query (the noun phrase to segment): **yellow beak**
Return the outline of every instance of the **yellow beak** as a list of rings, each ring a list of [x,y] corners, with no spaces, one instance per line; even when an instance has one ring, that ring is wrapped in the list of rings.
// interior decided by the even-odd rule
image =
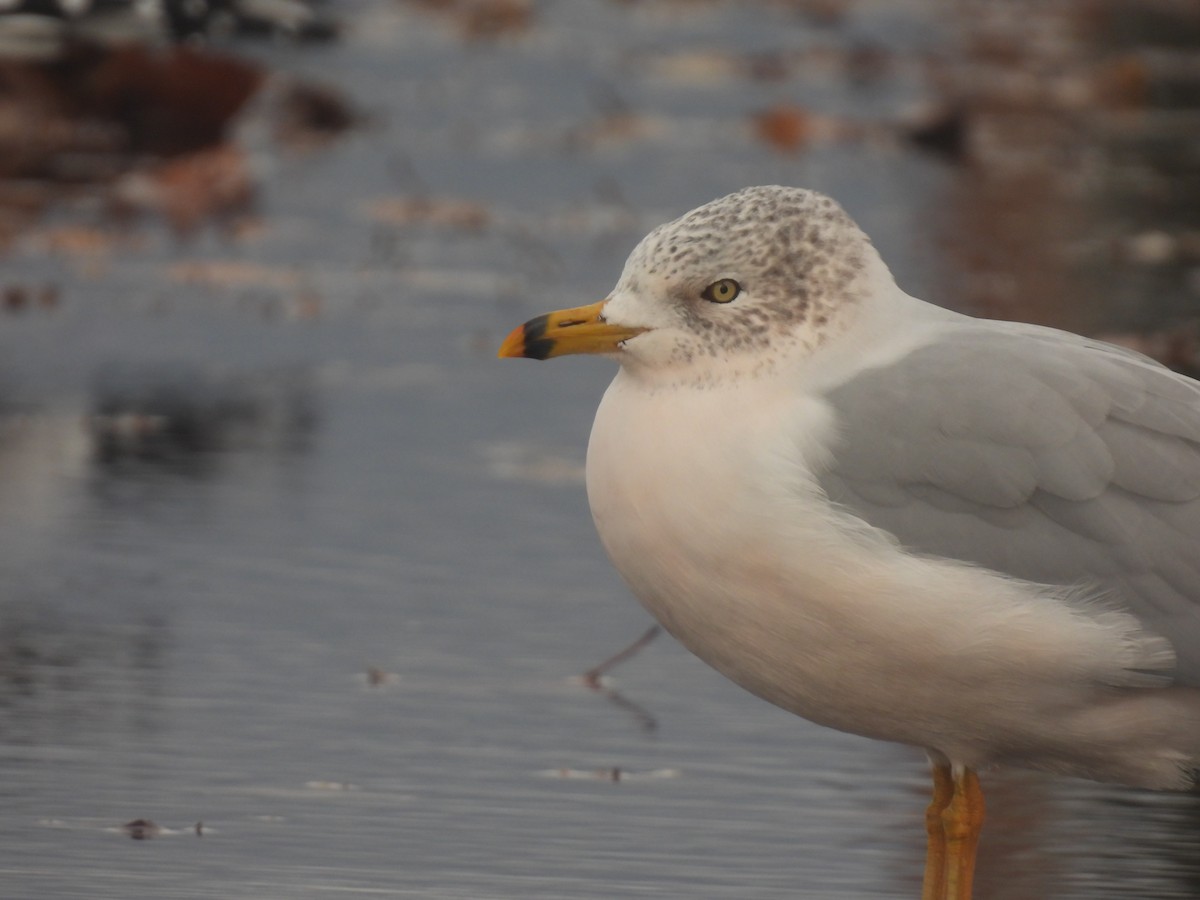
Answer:
[[[648,329],[609,324],[603,317],[605,300],[586,306],[553,312],[533,318],[510,333],[501,346],[498,353],[499,358],[530,358],[542,360],[568,354],[581,354],[612,353],[618,351],[622,342],[643,332]]]

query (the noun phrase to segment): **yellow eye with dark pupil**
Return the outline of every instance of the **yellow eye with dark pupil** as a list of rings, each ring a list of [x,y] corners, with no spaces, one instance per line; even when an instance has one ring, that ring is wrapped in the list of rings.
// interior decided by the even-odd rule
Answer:
[[[741,288],[736,280],[725,278],[711,284],[702,292],[701,296],[708,301],[718,303],[729,303],[739,296]]]

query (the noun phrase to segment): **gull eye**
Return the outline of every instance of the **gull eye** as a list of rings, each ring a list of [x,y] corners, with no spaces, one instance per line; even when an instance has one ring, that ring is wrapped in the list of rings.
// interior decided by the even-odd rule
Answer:
[[[707,286],[701,294],[703,299],[716,303],[729,303],[738,297],[741,292],[741,287],[737,281],[725,277]]]

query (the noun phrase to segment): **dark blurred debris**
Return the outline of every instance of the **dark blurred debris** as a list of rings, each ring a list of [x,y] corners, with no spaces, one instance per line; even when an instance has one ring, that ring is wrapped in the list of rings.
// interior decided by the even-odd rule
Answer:
[[[113,213],[151,212],[163,215],[181,235],[210,220],[230,224],[253,209],[256,180],[246,152],[234,139],[247,118],[262,117],[270,124],[278,147],[304,149],[322,144],[362,120],[336,91],[311,84],[273,79],[259,65],[226,54],[185,46],[156,49],[134,43],[112,47],[73,39],[53,61],[0,60],[0,184],[42,184],[46,189],[0,190],[0,241],[22,227],[46,205],[61,197],[86,191],[107,198]]]
[[[0,11],[0,56],[9,59],[49,59],[59,54],[65,45],[77,40],[107,44],[193,42],[233,37],[278,36],[301,41],[321,41],[336,38],[339,24],[328,14],[325,3],[308,0],[90,0],[8,0]]]
[[[371,687],[381,687],[394,684],[400,680],[398,676],[380,667],[374,666],[368,666],[366,671],[365,678],[367,685]]]
[[[185,47],[156,50],[136,44],[107,49],[98,45],[75,44],[71,52],[43,69],[57,93],[57,106],[72,119],[105,122],[119,128],[126,153],[175,156],[209,147],[224,139],[234,118],[263,84],[267,74],[260,66],[230,55]]]
[[[298,82],[289,85],[280,93],[275,119],[275,136],[280,143],[290,148],[303,149],[319,146],[366,122],[366,117],[350,105],[341,93],[326,87]]]
[[[102,461],[123,458],[153,459],[246,446],[294,447],[310,433],[315,418],[309,386],[304,376],[296,372],[219,374],[197,366],[163,365],[113,365],[99,372],[94,379],[89,423],[97,454]]]
[[[22,311],[26,308],[28,297],[26,291],[22,286],[6,286],[0,294],[0,303],[6,312],[18,312]]]
[[[172,829],[161,825],[149,819],[139,818],[126,823],[120,826],[120,830],[134,840],[147,840],[168,835],[174,836],[186,833],[181,829]],[[202,821],[198,821],[188,829],[198,837],[203,837],[206,832],[206,827]]]
[[[225,137],[235,117],[262,84],[266,75],[255,65],[232,57],[184,47],[158,51],[134,44],[110,49],[94,43],[74,42],[54,61],[33,63],[0,60],[0,179],[46,179],[67,185],[101,181],[134,166],[142,158],[178,156],[215,145]]]
[[[218,4],[224,6],[228,17],[232,17],[238,35],[271,37],[280,36],[302,41],[327,41],[337,37],[340,30],[338,22],[328,12],[329,4],[310,0],[224,0]],[[188,0],[174,0],[174,6],[188,5]]]
[[[122,826],[122,830],[130,837],[136,840],[144,840],[153,838],[159,836],[163,830],[161,826],[149,819],[139,818],[126,823]]]
[[[59,288],[52,284],[45,284],[34,287],[23,284],[9,284],[0,288],[0,309],[7,313],[21,313],[34,310],[52,311],[58,307],[60,298]]]
[[[41,178],[67,183],[99,180],[131,167],[138,158],[179,156],[221,142],[237,113],[260,87],[265,76],[257,66],[231,57],[184,48],[156,51],[135,44],[114,49],[75,41],[56,61],[44,63],[0,62],[0,178]],[[20,123],[38,123],[32,133],[22,133]]]
[[[912,146],[950,162],[963,162],[968,158],[970,146],[969,137],[969,114],[962,105],[952,104],[931,111],[921,116],[917,121],[902,128],[902,134]]]
[[[533,6],[531,0],[473,0],[461,5],[460,18],[461,27],[464,35],[473,39],[491,39],[525,31],[531,26],[533,19]]]

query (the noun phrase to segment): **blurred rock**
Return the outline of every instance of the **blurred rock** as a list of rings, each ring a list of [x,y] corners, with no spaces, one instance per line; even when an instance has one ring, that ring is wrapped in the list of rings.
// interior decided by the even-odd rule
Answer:
[[[363,120],[335,90],[271,77],[260,65],[226,54],[188,46],[154,48],[136,43],[110,47],[92,41],[70,40],[52,61],[0,60],[0,183],[35,180],[45,185],[43,191],[18,195],[0,191],[0,241],[26,225],[41,208],[58,198],[87,191],[107,197],[109,211],[126,216],[132,213],[161,213],[180,235],[189,233],[206,221],[225,222],[252,209],[257,179],[239,138],[262,131],[276,147],[305,149],[325,143]]]
[[[122,826],[122,830],[132,838],[136,840],[143,840],[153,838],[159,836],[162,832],[161,826],[151,820],[139,818],[126,823]]]
[[[465,36],[475,39],[486,39],[525,31],[531,26],[533,19],[533,7],[530,0],[475,0],[460,5],[460,25]]]
[[[753,129],[759,140],[780,151],[794,153],[807,149],[810,144],[861,138],[867,131],[855,123],[829,116],[816,114],[802,107],[788,104],[780,104],[755,115],[752,120]]]
[[[759,139],[777,149],[793,152],[803,148],[812,137],[813,125],[811,114],[803,108],[794,106],[777,106],[758,114],[754,118],[754,126]]]

